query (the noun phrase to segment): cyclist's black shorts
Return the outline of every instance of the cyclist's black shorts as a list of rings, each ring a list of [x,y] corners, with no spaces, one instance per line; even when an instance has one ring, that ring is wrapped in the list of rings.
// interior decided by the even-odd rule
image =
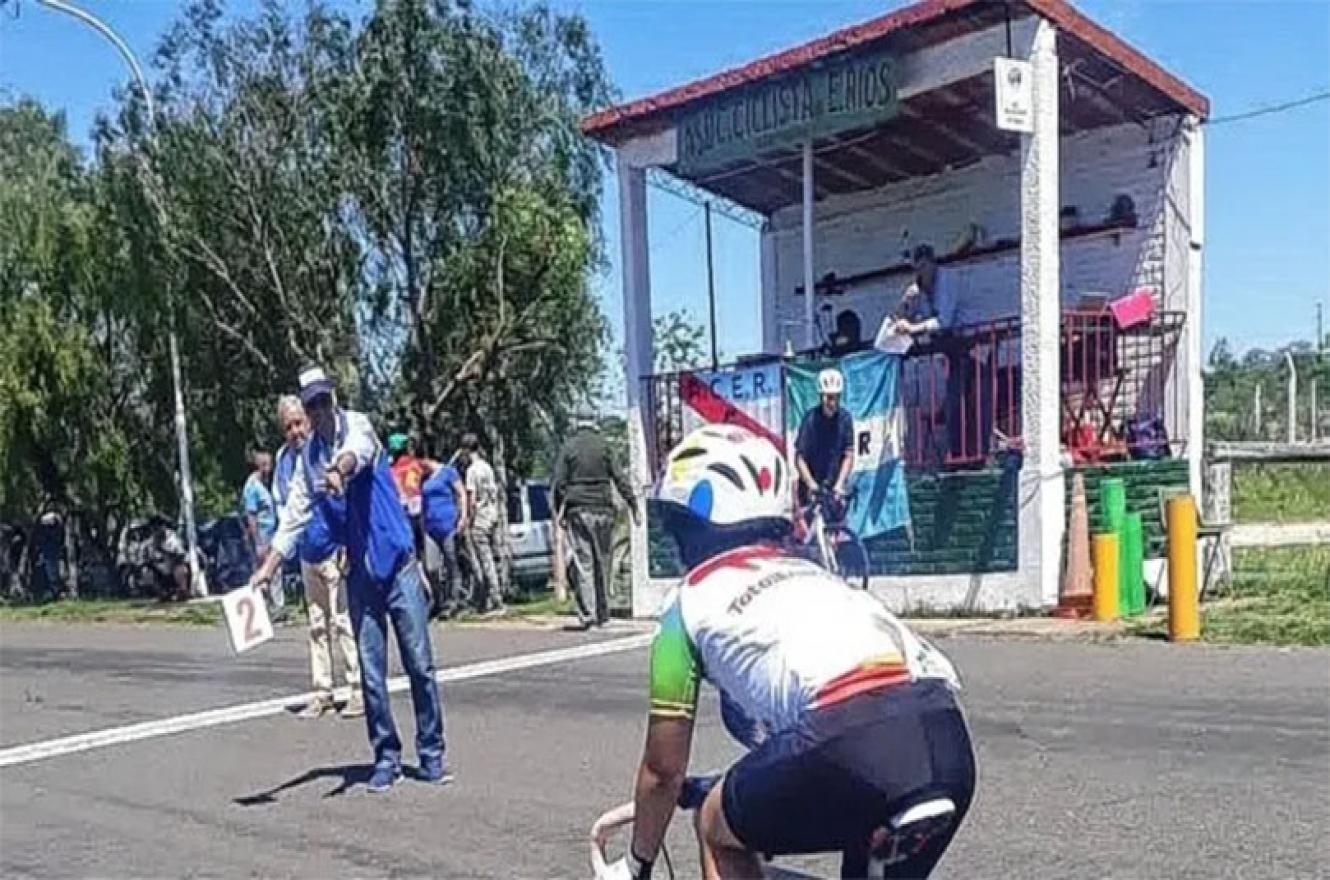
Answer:
[[[919,796],[949,797],[957,806],[957,826],[968,808],[974,790],[975,766],[967,726],[947,684],[929,679],[861,696],[812,712],[796,727],[774,735],[730,768],[724,780],[723,811],[730,828],[749,851],[771,856],[845,851],[864,846],[872,833]],[[938,857],[949,840],[937,841]]]

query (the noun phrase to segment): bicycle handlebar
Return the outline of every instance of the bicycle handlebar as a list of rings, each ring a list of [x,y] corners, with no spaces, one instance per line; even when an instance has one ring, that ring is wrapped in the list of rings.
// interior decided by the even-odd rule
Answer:
[[[591,862],[595,878],[600,880],[607,868],[606,845],[611,832],[632,824],[635,817],[635,805],[632,800],[613,808],[600,816],[593,824],[590,834],[590,846]],[[712,789],[723,778],[721,773],[686,777],[677,807],[683,810],[695,810],[700,808],[703,801]]]
[[[858,487],[852,487],[843,494],[838,493],[825,486],[819,486],[812,496],[808,510],[820,513],[830,522],[843,523],[848,516],[849,510],[858,492]]]
[[[599,817],[592,826],[590,837],[590,854],[594,877],[598,880],[605,875],[607,868],[605,849],[610,833],[633,822],[635,814],[635,805],[632,800],[611,809]]]

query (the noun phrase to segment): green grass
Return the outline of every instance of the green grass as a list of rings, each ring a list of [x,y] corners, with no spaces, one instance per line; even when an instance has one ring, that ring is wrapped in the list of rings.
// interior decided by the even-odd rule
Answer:
[[[561,602],[555,599],[553,592],[541,592],[537,593],[524,593],[512,599],[508,606],[508,617],[532,617],[570,615],[574,613],[574,604],[571,598]]]
[[[571,615],[575,613],[572,598],[563,602],[557,602],[551,590],[529,591],[524,590],[506,600],[506,611],[498,619],[520,619]],[[455,623],[484,623],[492,621],[497,618],[477,613],[472,610],[466,610],[451,619]]]
[[[1250,463],[1234,465],[1232,490],[1234,521],[1239,522],[1292,522],[1330,519],[1330,463]]]
[[[62,600],[43,604],[20,604],[0,603],[0,621],[52,622],[57,623],[106,623],[139,624],[155,623],[179,625],[212,626],[223,621],[220,603],[192,604],[170,604],[147,600]]]
[[[1220,599],[1206,603],[1202,610],[1202,638],[1208,642],[1223,644],[1330,645],[1330,546],[1311,547],[1249,548],[1235,550],[1233,582]],[[1167,632],[1166,617],[1157,615],[1129,623],[1129,631],[1136,635],[1161,636]]]

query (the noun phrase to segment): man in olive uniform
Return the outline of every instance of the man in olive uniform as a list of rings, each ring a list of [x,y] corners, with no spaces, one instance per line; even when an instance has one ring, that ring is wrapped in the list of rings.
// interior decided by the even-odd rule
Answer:
[[[600,432],[597,415],[588,409],[580,412],[575,419],[575,430],[558,454],[554,467],[552,491],[555,505],[566,530],[579,619],[583,628],[603,625],[609,617],[608,587],[612,573],[611,549],[615,510],[611,485],[615,486],[636,524],[639,514],[631,485],[615,462],[608,444]]]

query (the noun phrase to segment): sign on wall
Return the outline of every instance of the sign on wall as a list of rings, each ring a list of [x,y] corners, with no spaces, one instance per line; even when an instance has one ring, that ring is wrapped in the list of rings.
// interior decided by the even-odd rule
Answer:
[[[1031,62],[998,57],[994,59],[995,99],[996,103],[996,126],[1002,130],[1026,133],[1034,133],[1033,110],[1033,75]]]
[[[771,441],[780,448],[784,449],[784,403],[781,365],[777,362],[763,365],[711,372],[704,371],[680,374],[680,397],[684,404],[683,429],[686,434],[706,424],[733,424],[744,428]]]
[[[820,65],[729,92],[682,116],[678,125],[679,169],[691,175],[714,170],[730,162],[751,157],[760,152],[879,123],[893,116],[897,108],[897,76],[892,56],[881,52],[835,57]]]

